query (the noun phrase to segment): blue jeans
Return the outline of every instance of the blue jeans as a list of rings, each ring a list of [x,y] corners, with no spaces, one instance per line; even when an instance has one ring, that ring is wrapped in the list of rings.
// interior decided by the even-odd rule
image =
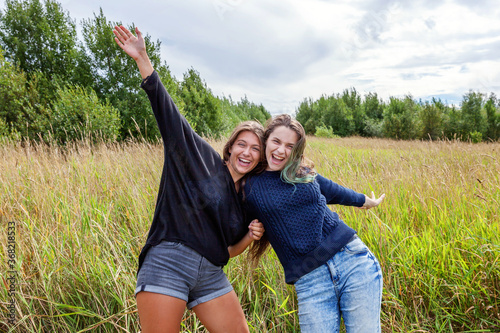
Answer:
[[[380,332],[380,311],[383,285],[381,268],[377,260],[365,244],[357,236],[324,264],[301,278],[295,283],[298,301],[300,330],[305,333],[339,332],[342,315],[347,332],[365,332],[369,333]]]

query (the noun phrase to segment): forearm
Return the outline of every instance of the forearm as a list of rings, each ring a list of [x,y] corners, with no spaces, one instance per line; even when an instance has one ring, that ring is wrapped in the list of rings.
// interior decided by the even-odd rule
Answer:
[[[249,234],[247,233],[239,242],[235,244],[228,247],[228,251],[230,256],[230,258],[232,258],[239,255],[240,254],[251,244],[253,240]]]
[[[145,79],[153,73],[154,69],[148,56],[146,52],[144,52],[140,54],[141,55],[133,60],[135,60],[140,72],[142,78]]]

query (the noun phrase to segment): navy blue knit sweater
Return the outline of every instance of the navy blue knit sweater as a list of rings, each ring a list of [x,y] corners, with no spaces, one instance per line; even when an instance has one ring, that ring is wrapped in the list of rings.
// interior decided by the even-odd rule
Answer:
[[[265,226],[266,234],[284,269],[286,282],[293,285],[299,278],[325,263],[349,241],[356,232],[342,221],[337,214],[329,209],[327,204],[337,204],[361,207],[365,201],[365,195],[343,187],[317,174],[314,182],[294,185],[283,182],[280,177],[280,171],[266,171],[249,179],[245,185],[246,205],[247,215],[251,218],[258,218]]]

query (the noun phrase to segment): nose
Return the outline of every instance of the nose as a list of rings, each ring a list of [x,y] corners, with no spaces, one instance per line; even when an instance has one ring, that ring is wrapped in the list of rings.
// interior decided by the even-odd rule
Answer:
[[[244,149],[243,154],[245,156],[249,156],[251,155],[250,152],[251,147],[246,147],[248,148]]]

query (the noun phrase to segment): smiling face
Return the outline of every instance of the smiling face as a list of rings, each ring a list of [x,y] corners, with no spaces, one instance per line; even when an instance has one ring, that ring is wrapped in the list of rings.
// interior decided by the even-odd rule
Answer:
[[[227,164],[229,170],[235,182],[242,178],[246,174],[255,168],[259,162],[261,157],[261,145],[258,136],[252,132],[248,131],[244,131],[239,134],[233,144],[229,149],[230,155]]]
[[[268,165],[266,169],[268,171],[279,171],[283,169],[288,161],[291,153],[292,149],[297,142],[299,138],[298,134],[290,128],[283,126],[279,126],[274,129],[270,134],[266,142],[266,148],[265,153]]]

